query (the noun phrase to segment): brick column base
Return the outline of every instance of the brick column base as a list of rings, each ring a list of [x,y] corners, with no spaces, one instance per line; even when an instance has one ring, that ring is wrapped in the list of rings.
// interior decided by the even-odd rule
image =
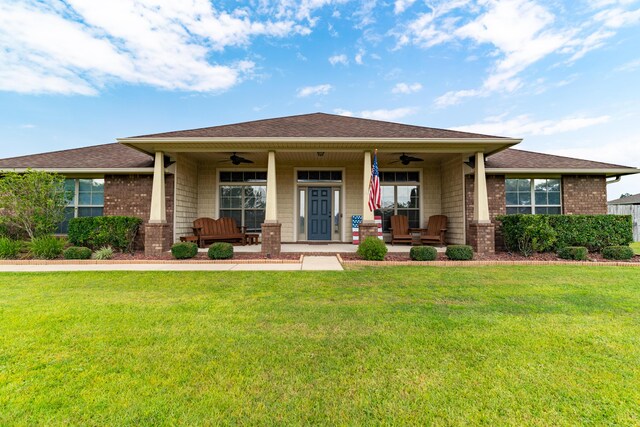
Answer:
[[[372,236],[378,238],[378,225],[374,222],[363,222],[359,224],[359,241],[362,242],[364,241],[366,237]]]
[[[468,239],[469,243],[477,254],[484,255],[495,254],[495,227],[493,223],[483,223],[471,222],[469,225],[469,234]]]
[[[279,256],[281,252],[281,223],[262,223],[262,241],[261,252],[269,258]]]
[[[166,237],[166,231],[169,227],[169,223],[149,223],[144,225],[145,237],[144,245],[145,249],[145,255],[150,256],[157,256],[162,254],[170,249],[170,243]]]

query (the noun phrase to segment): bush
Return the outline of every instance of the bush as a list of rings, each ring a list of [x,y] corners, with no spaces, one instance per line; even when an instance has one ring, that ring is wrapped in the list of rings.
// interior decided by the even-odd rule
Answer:
[[[546,221],[555,233],[555,241],[551,247],[544,250],[548,251],[560,249],[569,246],[583,246],[592,251],[601,251],[605,246],[627,245],[633,241],[631,216],[627,215],[518,215],[501,216],[497,218],[502,224],[502,230],[506,247],[510,252],[520,251],[518,246],[524,235],[526,228],[530,225]]]
[[[113,249],[110,247],[106,246],[99,249],[94,252],[92,258],[98,260],[108,260],[112,258],[114,253]]]
[[[557,232],[549,225],[549,215],[510,215],[507,220],[502,222],[502,228],[505,241],[505,245],[510,252],[518,252],[525,256],[530,256],[535,252],[545,252],[553,249],[557,239]],[[518,217],[517,220],[511,220],[512,217]],[[499,217],[500,220],[505,217]]]
[[[561,248],[558,252],[558,257],[569,260],[573,260],[582,261],[587,260],[588,256],[588,251],[586,247],[578,246],[566,246],[568,247]]]
[[[602,249],[602,254],[605,259],[618,260],[628,260],[634,257],[634,252],[632,248],[628,246],[609,246]]]
[[[189,242],[183,242],[174,244],[171,248],[171,252],[174,258],[179,259],[187,259],[192,258],[196,256],[198,252],[198,247],[195,243]]]
[[[223,242],[219,242],[211,245],[208,250],[208,257],[213,260],[224,259],[232,259],[234,251],[232,244]]]
[[[451,260],[469,260],[473,259],[473,255],[474,255],[472,247],[467,245],[451,245],[447,247],[445,254]]]
[[[62,239],[52,236],[46,236],[44,237],[39,237],[32,239],[29,245],[30,252],[33,257],[37,259],[54,259],[60,256],[64,249],[66,242]]]
[[[92,253],[91,249],[84,247],[73,246],[66,249],[63,254],[63,258],[70,260],[85,260],[90,258]]]
[[[429,246],[415,246],[410,249],[410,258],[415,261],[432,261],[437,259],[437,251],[435,247]]]
[[[18,257],[22,248],[22,241],[17,240],[13,240],[3,236],[0,240],[0,259],[14,259]]]
[[[357,254],[365,260],[371,260],[380,261],[384,260],[386,254],[388,250],[384,241],[374,236],[369,236],[364,239],[359,245],[357,250]]]
[[[108,246],[122,252],[128,251],[132,253],[135,238],[142,221],[140,218],[123,216],[105,216],[103,217],[88,217],[74,218],[69,221],[68,237],[71,243],[77,246],[84,246],[94,249]]]

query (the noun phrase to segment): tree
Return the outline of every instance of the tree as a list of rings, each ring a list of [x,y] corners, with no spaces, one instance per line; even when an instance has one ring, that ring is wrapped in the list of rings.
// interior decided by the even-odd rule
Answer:
[[[0,180],[0,225],[7,229],[16,231],[20,234],[27,236],[31,239],[51,234],[55,231],[57,227],[64,219],[64,210],[71,198],[71,194],[65,191],[64,185],[65,179],[62,175],[30,170],[24,173],[8,172]]]
[[[632,196],[632,194],[630,193],[624,193],[622,194],[621,194],[620,198],[624,198]]]

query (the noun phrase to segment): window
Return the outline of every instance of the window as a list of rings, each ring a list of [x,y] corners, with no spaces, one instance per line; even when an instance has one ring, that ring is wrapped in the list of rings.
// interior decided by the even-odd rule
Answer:
[[[58,228],[56,233],[65,234],[68,232],[68,223],[71,218],[101,216],[103,215],[104,201],[104,179],[65,179],[65,191],[68,191],[73,197],[65,209],[65,218]]]
[[[262,223],[264,222],[266,201],[266,185],[248,185],[245,183],[260,182],[266,182],[266,172],[220,172],[220,181],[226,183],[219,186],[220,202],[219,217],[231,217],[235,219],[238,225],[246,226],[249,232],[260,232]]]
[[[301,170],[297,172],[297,182],[342,182],[342,171],[317,171],[305,171]]]
[[[408,217],[409,228],[418,228],[420,225],[420,199],[419,172],[415,171],[411,172],[380,172],[382,207],[375,211],[375,216],[382,216],[382,226],[384,232],[388,232],[390,228],[390,217],[393,215],[404,215]]]
[[[561,214],[561,184],[560,179],[538,179],[518,178],[518,179],[505,179],[506,195],[506,202],[507,214]]]

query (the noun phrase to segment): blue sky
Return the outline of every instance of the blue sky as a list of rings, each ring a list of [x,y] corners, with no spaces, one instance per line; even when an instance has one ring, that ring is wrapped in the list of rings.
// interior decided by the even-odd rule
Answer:
[[[640,0],[582,0],[570,1],[512,0],[440,1],[404,0],[370,1],[292,0],[220,1],[118,0],[0,1],[0,157],[112,142],[119,137],[319,111],[524,138],[519,148],[636,166],[640,164]],[[629,177],[610,187],[610,199],[623,192],[640,193],[640,177]]]

